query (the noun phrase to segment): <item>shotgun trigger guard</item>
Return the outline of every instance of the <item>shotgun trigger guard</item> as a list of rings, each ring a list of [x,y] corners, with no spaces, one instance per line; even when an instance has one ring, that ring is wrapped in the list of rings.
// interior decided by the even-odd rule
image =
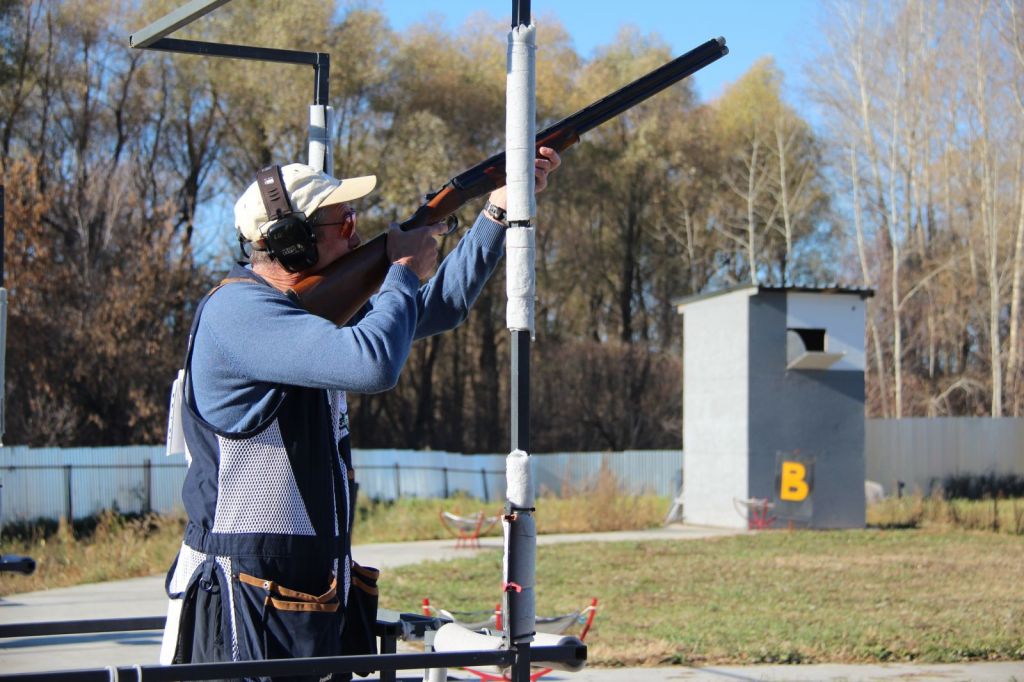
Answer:
[[[446,235],[455,232],[459,226],[459,222],[458,217],[454,214],[445,217],[445,223],[447,224],[448,228]]]

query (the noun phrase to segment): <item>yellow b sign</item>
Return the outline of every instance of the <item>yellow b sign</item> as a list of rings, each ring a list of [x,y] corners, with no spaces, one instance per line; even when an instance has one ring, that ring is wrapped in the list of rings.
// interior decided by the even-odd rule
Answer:
[[[809,488],[806,478],[806,468],[803,463],[792,461],[782,461],[781,482],[779,496],[782,501],[800,502],[806,499],[809,493]]]

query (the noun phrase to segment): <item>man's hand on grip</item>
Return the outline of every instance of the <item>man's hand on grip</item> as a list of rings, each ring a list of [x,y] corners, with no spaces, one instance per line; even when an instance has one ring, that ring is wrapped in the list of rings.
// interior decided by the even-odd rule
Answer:
[[[540,193],[547,187],[549,174],[555,172],[561,164],[560,156],[555,149],[548,147],[539,147],[539,156],[535,161],[535,193]],[[491,203],[503,209],[507,208],[507,188],[503,186],[494,190],[488,198]]]
[[[408,266],[421,280],[427,279],[432,273],[437,264],[439,246],[435,237],[446,234],[449,227],[443,222],[428,225],[403,232],[397,225],[392,225],[387,238],[387,254],[392,263]]]

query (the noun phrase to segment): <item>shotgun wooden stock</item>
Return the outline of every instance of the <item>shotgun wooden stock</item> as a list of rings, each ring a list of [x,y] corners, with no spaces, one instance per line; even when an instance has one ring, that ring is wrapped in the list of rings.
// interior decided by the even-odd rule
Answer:
[[[536,137],[536,147],[550,147],[561,153],[578,142],[584,133],[611,119],[729,53],[723,37],[710,40],[543,130]],[[306,278],[291,290],[306,310],[342,325],[347,322],[379,288],[390,266],[386,248],[386,235],[381,235],[339,259],[323,270]],[[469,201],[504,185],[506,181],[506,154],[502,151],[452,178],[437,191],[427,196],[427,202],[420,206],[411,217],[398,226],[404,231],[447,220],[452,230],[458,224],[452,220],[456,211]]]
[[[386,253],[386,233],[378,236],[356,249],[346,254],[322,270],[306,277],[288,292],[297,297],[302,306],[311,313],[325,318],[340,326],[348,322],[380,287],[391,264]]]

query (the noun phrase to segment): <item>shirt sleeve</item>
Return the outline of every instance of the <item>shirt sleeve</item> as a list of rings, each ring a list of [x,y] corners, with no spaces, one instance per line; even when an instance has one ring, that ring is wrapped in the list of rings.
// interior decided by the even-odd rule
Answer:
[[[227,366],[207,368],[218,374],[230,374],[250,381],[372,393],[393,388],[408,356],[417,321],[417,276],[405,266],[393,265],[389,271],[377,297],[376,305],[353,326],[341,327],[307,312],[282,293],[268,286],[243,283],[226,286],[209,299],[197,336],[197,351],[201,341],[214,352],[209,357]]]
[[[417,322],[414,335],[416,339],[427,337],[453,329],[465,321],[470,310],[504,254],[505,232],[504,226],[481,213],[470,230],[444,259],[433,276],[419,288],[415,296],[417,312]],[[383,290],[369,300],[360,315],[370,315],[379,305]]]

